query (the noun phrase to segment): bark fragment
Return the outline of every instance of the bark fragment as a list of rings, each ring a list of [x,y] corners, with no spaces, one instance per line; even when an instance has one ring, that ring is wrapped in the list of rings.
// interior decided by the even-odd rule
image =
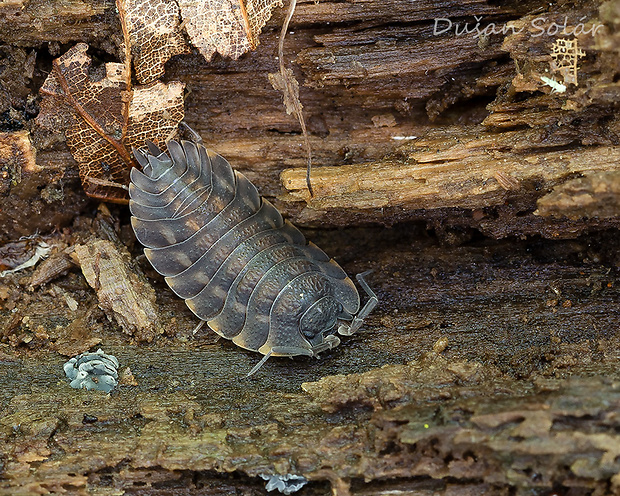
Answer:
[[[114,318],[127,334],[134,336],[139,341],[152,341],[154,337],[161,333],[158,324],[158,309],[154,290],[130,262],[129,255],[126,250],[107,240],[96,240],[84,245],[76,245],[74,253],[88,283],[97,293],[100,306],[110,318]]]
[[[597,218],[620,218],[620,171],[604,171],[587,174],[583,177],[570,180],[557,186],[548,194],[538,200],[538,208],[535,214],[554,217],[565,217],[573,220]]]

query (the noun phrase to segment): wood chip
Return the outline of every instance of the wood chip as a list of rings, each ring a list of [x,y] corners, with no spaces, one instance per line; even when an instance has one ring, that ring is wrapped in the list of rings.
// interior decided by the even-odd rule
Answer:
[[[152,341],[155,335],[159,333],[158,318],[158,311],[154,289],[148,283],[144,277],[139,275],[136,267],[132,267],[130,257],[126,249],[106,240],[97,240],[85,245],[77,245],[74,252],[89,285],[95,289],[99,301],[99,305],[107,315],[117,321],[126,333],[133,336],[140,341]]]

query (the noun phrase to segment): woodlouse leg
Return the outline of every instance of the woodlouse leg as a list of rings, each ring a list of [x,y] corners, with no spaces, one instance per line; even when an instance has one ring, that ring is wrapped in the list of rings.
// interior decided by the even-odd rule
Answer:
[[[201,320],[199,324],[195,327],[192,333],[194,335],[203,327],[206,322],[205,320]]]
[[[365,276],[373,271],[367,271],[356,276],[359,283],[369,297],[369,299],[364,306],[352,320],[351,324],[342,324],[338,329],[338,334],[349,336],[355,333],[361,326],[364,320],[376,306],[378,303],[378,299],[376,295],[364,279]]]
[[[258,371],[264,364],[272,355],[273,353],[277,353],[279,355],[292,357],[300,355],[313,356],[314,347],[312,351],[304,348],[292,347],[273,347],[249,372],[246,377],[249,377]]]
[[[333,335],[329,335],[325,337],[323,342],[317,345],[312,348],[313,356],[317,356],[321,352],[332,349],[336,347],[340,344],[340,340],[337,336]]]

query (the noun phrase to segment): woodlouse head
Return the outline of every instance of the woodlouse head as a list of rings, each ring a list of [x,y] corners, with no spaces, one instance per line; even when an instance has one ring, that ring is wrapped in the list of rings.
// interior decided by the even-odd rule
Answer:
[[[303,336],[312,344],[318,344],[314,341],[322,342],[323,335],[334,328],[339,318],[343,312],[342,304],[332,296],[325,296],[314,303],[305,311],[300,320],[300,330]]]

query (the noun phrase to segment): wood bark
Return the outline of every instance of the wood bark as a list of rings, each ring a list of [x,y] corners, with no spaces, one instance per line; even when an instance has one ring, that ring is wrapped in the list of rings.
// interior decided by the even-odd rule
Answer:
[[[187,83],[186,117],[210,145],[256,182],[263,194],[278,198],[278,206],[298,224],[327,227],[418,220],[477,228],[492,236],[538,233],[545,235],[572,237],[592,226],[605,227],[617,224],[613,216],[601,218],[584,210],[579,220],[574,212],[555,211],[553,219],[545,216],[549,209],[537,210],[536,201],[556,187],[578,176],[609,169],[610,157],[618,143],[619,127],[616,113],[618,61],[617,4],[588,2],[577,8],[559,3],[551,12],[532,4],[511,3],[491,5],[484,1],[458,2],[394,2],[365,3],[300,2],[286,44],[286,55],[301,82],[301,95],[313,150],[317,195],[311,199],[300,189],[305,159],[298,122],[283,111],[280,95],[271,88],[267,75],[277,70],[276,41],[283,13],[278,11],[263,32],[260,48],[237,61],[218,59],[208,64],[198,56],[178,56],[167,64],[166,79]],[[75,2],[55,11],[53,3],[14,2],[4,5],[0,22],[5,36],[7,59],[33,60],[29,84],[45,74],[46,57],[60,55],[60,45],[82,40],[114,57],[121,37],[112,2]],[[17,122],[32,128],[30,138],[37,151],[37,162],[44,172],[63,164],[67,190],[75,190],[75,167],[59,135],[44,133],[23,118],[29,95],[16,95],[19,84],[13,82],[4,106]],[[549,74],[553,25],[562,26],[566,17],[568,34],[581,27],[577,39],[586,56],[579,61],[579,85],[562,94],[553,93],[539,77]],[[489,25],[511,28],[499,34],[463,35],[462,30],[473,28],[472,15],[482,19],[479,30]],[[433,34],[440,25],[434,19],[447,17],[461,26],[461,33]],[[508,175],[521,185],[506,191],[495,179]],[[481,220],[473,213],[482,208],[492,214]],[[7,207],[2,214],[9,217],[14,210]],[[548,155],[553,171],[544,165]]]

